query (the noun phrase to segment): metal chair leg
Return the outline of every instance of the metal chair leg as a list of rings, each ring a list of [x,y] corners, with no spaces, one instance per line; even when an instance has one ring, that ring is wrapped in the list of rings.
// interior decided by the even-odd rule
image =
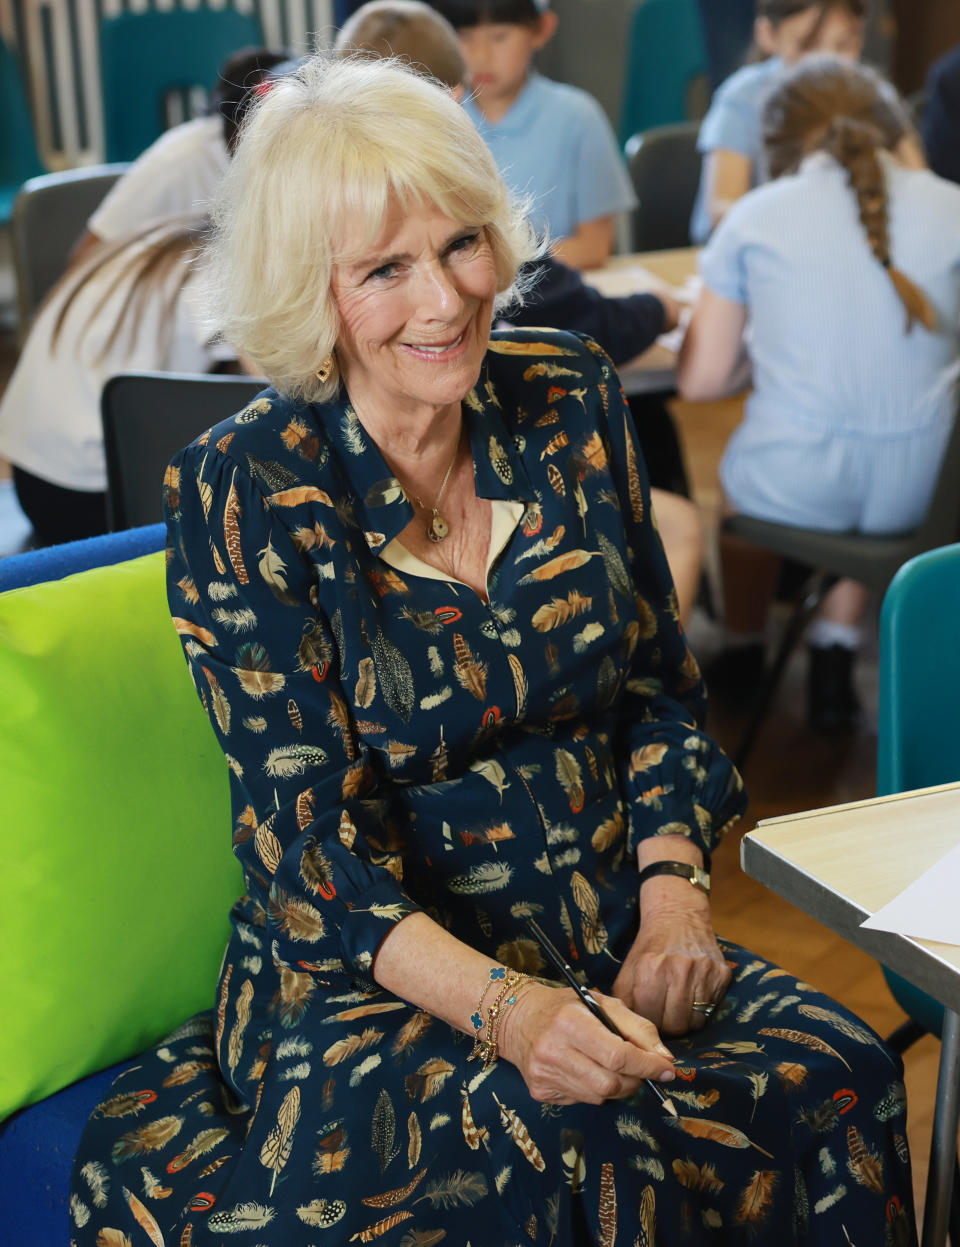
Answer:
[[[949,1218],[949,1237],[952,1247],[960,1246],[960,1163],[955,1156],[953,1183],[951,1195]]]
[[[922,1247],[944,1247],[952,1204],[952,1193],[955,1188],[954,1176],[957,1160],[957,1131],[960,1114],[960,1015],[945,1008],[929,1171],[924,1212]]]
[[[816,573],[804,584],[782,637],[773,663],[763,681],[759,692],[757,702],[732,759],[739,770],[743,770],[777,689],[788,661],[806,628],[827,592],[837,583],[839,577],[831,573]]]

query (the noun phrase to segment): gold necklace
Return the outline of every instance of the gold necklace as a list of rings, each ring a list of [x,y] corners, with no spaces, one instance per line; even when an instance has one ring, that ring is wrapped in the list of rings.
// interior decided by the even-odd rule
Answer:
[[[428,507],[419,496],[411,492],[411,496],[421,510],[431,511],[431,517],[425,528],[426,535],[431,542],[439,543],[449,534],[449,525],[439,509],[450,479],[452,471],[458,456],[462,433],[462,429],[456,443],[452,457],[445,474],[438,494],[432,507]]]

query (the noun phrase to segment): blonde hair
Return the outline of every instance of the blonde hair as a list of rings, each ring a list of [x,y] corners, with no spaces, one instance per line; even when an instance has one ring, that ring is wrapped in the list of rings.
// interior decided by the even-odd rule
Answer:
[[[209,221],[206,217],[184,216],[159,220],[138,232],[115,243],[106,243],[97,248],[78,272],[68,272],[47,296],[47,301],[67,290],[52,331],[51,350],[56,351],[63,328],[70,316],[76,298],[92,279],[98,275],[105,279],[101,296],[77,338],[78,348],[117,290],[128,283],[129,288],[96,362],[102,364],[125,331],[131,351],[138,340],[144,316],[151,302],[162,294],[164,303],[159,319],[163,336],[157,344],[158,353],[163,356],[168,349],[175,321],[176,307],[184,288],[194,273],[193,266],[209,228]]]
[[[771,178],[795,171],[805,156],[818,150],[827,152],[845,168],[871,252],[886,271],[906,311],[906,332],[919,320],[929,331],[936,328],[936,314],[922,291],[893,264],[890,249],[887,180],[877,153],[892,150],[913,131],[906,113],[893,93],[884,90],[883,80],[871,69],[835,56],[823,54],[806,58],[784,73],[766,103],[763,116],[764,144]]]
[[[457,33],[447,20],[422,0],[370,0],[351,15],[338,32],[334,45],[335,52],[363,52],[382,58],[397,57],[425,71],[449,88],[454,89],[462,85],[466,76],[466,66]]]
[[[393,200],[434,205],[457,223],[484,228],[494,256],[499,307],[514,299],[517,270],[539,250],[522,206],[511,197],[484,142],[466,114],[447,91],[396,60],[321,55],[312,57],[292,74],[280,79],[250,111],[215,207],[213,237],[208,253],[208,287],[218,327],[237,352],[253,360],[279,391],[304,401],[327,401],[336,394],[340,381],[334,351],[341,325],[330,284],[335,263],[347,259],[347,236],[363,250],[375,243]],[[323,381],[314,371],[332,355],[335,367]]]

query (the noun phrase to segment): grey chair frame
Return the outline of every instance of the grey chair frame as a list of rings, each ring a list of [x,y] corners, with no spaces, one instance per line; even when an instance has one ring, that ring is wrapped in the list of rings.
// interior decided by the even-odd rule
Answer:
[[[106,458],[109,527],[112,531],[154,523],[162,518],[162,485],[165,469],[175,453],[208,428],[240,410],[266,386],[264,379],[230,375],[133,372],[115,375],[106,384],[100,401]]]
[[[733,756],[738,769],[745,766],[790,657],[827,592],[841,579],[854,579],[882,596],[898,569],[911,557],[960,539],[960,416],[956,417],[927,514],[918,528],[898,535],[874,536],[855,532],[835,533],[776,524],[740,514],[726,518],[722,531],[812,569],[798,595],[769,671],[761,684],[753,711]]]
[[[656,127],[634,134],[625,145],[625,153],[639,204],[633,215],[633,250],[639,252],[686,247],[690,245],[689,226],[700,179],[702,159],[696,145],[700,122],[691,121]]]
[[[18,329],[22,341],[39,306],[48,292],[67,269],[71,251],[84,232],[88,219],[114,184],[130,166],[124,163],[98,165],[45,174],[27,180],[20,189],[14,202],[11,223],[11,238],[17,289]]]

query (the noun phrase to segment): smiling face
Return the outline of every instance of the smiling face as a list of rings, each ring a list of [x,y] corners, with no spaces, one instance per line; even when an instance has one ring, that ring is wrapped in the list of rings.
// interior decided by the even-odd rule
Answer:
[[[766,18],[758,19],[756,30],[757,41],[766,53],[778,56],[787,64],[792,64],[809,53],[830,53],[854,60],[860,59],[864,38],[864,21],[842,6],[833,6],[824,13],[820,5],[812,6],[783,20],[775,26]]]
[[[497,280],[493,253],[483,228],[465,227],[432,205],[405,205],[393,200],[382,231],[373,244],[335,266],[331,287],[342,324],[335,351],[347,390],[360,415],[385,422],[394,417],[425,418],[457,407],[477,380],[488,345]]]

